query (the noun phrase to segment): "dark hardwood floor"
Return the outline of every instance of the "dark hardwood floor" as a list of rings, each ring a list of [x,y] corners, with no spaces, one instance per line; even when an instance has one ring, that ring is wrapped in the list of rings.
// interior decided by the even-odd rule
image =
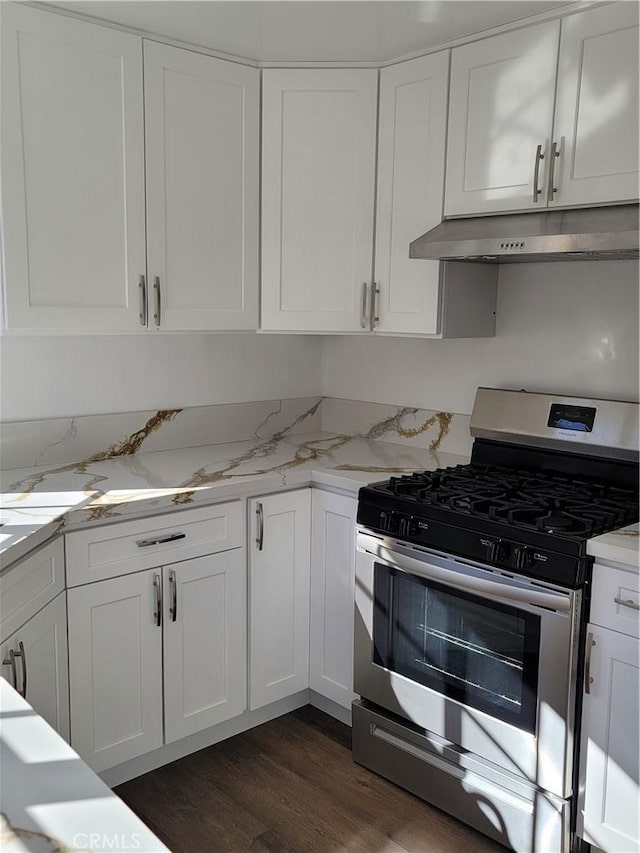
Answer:
[[[308,706],[121,785],[114,790],[175,853],[240,853],[244,851],[269,851],[275,853],[338,853],[345,850],[360,853],[506,853],[504,848],[351,761],[350,728]]]

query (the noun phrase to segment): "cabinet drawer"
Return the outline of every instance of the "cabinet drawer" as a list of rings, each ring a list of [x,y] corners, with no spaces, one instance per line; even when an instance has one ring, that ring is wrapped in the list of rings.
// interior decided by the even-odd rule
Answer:
[[[71,587],[204,555],[241,547],[243,543],[243,502],[236,501],[200,509],[175,512],[154,517],[71,533],[66,536],[67,586]]]
[[[636,638],[640,637],[640,577],[636,569],[630,571],[610,565],[596,563],[594,567],[590,622]]]
[[[61,537],[34,552],[5,571],[0,576],[0,641],[4,640],[53,599],[64,587],[64,549]]]

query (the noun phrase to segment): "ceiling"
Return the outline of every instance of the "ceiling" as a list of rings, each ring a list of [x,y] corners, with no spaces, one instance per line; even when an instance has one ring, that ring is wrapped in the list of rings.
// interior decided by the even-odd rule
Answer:
[[[74,0],[60,3],[55,0],[48,4],[135,29],[242,57],[264,62],[363,61],[384,61],[429,49],[455,39],[564,5],[560,0],[220,0]]]

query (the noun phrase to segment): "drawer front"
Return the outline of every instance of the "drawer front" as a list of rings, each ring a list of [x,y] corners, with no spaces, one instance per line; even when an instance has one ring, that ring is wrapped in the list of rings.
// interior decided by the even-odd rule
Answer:
[[[605,564],[595,563],[593,571],[593,580],[590,622],[636,638],[640,638],[640,576],[636,570],[629,571]]]
[[[241,547],[244,539],[244,517],[242,501],[233,502],[194,510],[181,511],[67,534],[66,538],[67,586],[72,587],[196,557]]]
[[[59,537],[18,562],[0,575],[0,643],[12,634],[64,589],[64,552],[63,539]]]

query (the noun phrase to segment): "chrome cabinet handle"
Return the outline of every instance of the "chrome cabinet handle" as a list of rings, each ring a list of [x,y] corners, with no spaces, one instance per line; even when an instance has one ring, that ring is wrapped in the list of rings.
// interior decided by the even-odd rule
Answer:
[[[159,327],[161,322],[161,298],[160,279],[157,275],[154,279],[154,285],[153,285],[155,297],[155,306],[154,319],[156,327]]]
[[[378,310],[378,297],[380,293],[380,290],[377,282],[372,282],[371,287],[371,302],[370,307],[371,311],[370,316],[370,329],[373,330],[379,321]]]
[[[635,602],[631,599],[622,599],[619,597],[614,597],[614,601],[616,604],[636,610],[640,610],[640,603]]]
[[[18,646],[19,650],[15,652],[14,657],[22,659],[22,670],[23,674],[22,683],[22,687],[19,691],[23,698],[27,698],[27,666],[26,655],[23,642],[19,640]]]
[[[368,283],[363,281],[362,285],[361,308],[361,315],[360,322],[361,328],[366,329],[367,323],[367,299]]]
[[[162,623],[162,604],[161,581],[159,574],[155,574],[153,577],[153,584],[155,592],[155,603],[154,618],[156,626],[160,627]]]
[[[139,315],[140,323],[143,327],[147,325],[147,296],[146,279],[145,275],[140,275],[139,280],[140,308]]]
[[[8,653],[8,658],[5,658],[2,662],[4,666],[11,666],[11,674],[12,684],[13,688],[17,690],[17,671],[15,657],[15,653],[13,649],[10,649]]]
[[[171,570],[169,574],[169,582],[171,589],[171,602],[169,610],[172,622],[177,622],[177,588],[176,575],[174,570]]]
[[[164,537],[149,539],[145,539],[136,541],[137,547],[141,548],[178,541],[186,538],[186,533],[178,532]]]
[[[258,526],[256,539],[257,551],[263,551],[264,533],[264,522],[263,505],[259,502],[256,508],[257,524]]]
[[[591,690],[591,685],[594,680],[590,673],[591,660],[592,648],[597,644],[591,632],[589,632],[587,640],[586,658],[585,667],[585,678],[584,689],[586,694],[590,694]]]
[[[545,155],[542,151],[542,144],[538,144],[536,151],[535,159],[533,183],[533,202],[538,203],[538,198],[541,194],[542,190],[538,188],[539,178],[540,163],[544,158]]]
[[[547,201],[553,201],[554,195],[558,190],[558,188],[554,186],[555,178],[555,160],[560,157],[560,146],[554,141],[551,146],[549,170],[550,172],[549,179]]]

